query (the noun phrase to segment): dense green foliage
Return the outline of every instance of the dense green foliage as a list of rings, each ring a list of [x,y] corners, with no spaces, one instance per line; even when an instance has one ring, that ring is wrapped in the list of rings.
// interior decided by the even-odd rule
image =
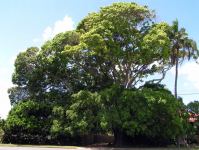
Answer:
[[[193,120],[196,119],[196,120],[194,123],[192,120],[191,125],[192,125],[190,129],[190,141],[196,143],[198,143],[199,127],[198,117],[199,119],[198,115],[199,111],[199,101],[196,100],[187,104],[187,110],[189,111],[189,115]]]
[[[119,146],[125,143],[125,139],[132,144],[137,139],[142,138],[146,139],[154,144],[164,144],[187,132],[187,116],[182,102],[176,100],[172,93],[159,84],[164,77],[166,73],[175,63],[171,63],[172,47],[172,27],[165,22],[155,23],[155,14],[145,6],[141,6],[135,3],[114,3],[113,5],[101,8],[99,12],[90,14],[79,23],[76,30],[58,34],[53,39],[46,42],[41,48],[31,47],[17,56],[15,63],[15,69],[12,79],[14,86],[8,90],[11,103],[13,107],[9,114],[5,124],[5,129],[4,142],[15,143],[25,143],[80,144],[78,137],[90,136],[95,134],[105,134],[114,135],[115,139],[113,143]],[[154,78],[153,74],[158,74],[163,75],[158,79]],[[144,140],[140,143],[146,144]]]
[[[119,89],[114,87],[105,91],[103,94],[105,103],[105,111],[104,109],[105,117],[108,123],[116,137],[121,135],[117,135],[124,133],[130,137],[134,137],[139,136],[155,138],[156,140],[169,139],[174,139],[174,137],[182,133],[183,129],[183,119],[181,119],[176,110],[180,109],[183,105],[178,101],[176,101],[173,95],[168,91],[162,88],[163,89],[144,88],[140,90],[122,90],[120,87]],[[121,141],[115,141],[118,142],[123,142]]]
[[[18,103],[10,112],[5,125],[6,130],[5,131],[6,133],[5,142],[20,143],[41,143],[47,143],[48,141],[49,132],[51,127],[51,117],[52,119],[51,112],[51,107],[43,103],[40,103],[30,100],[27,101]]]
[[[5,122],[4,120],[0,118],[0,143],[4,142],[3,141],[4,135],[4,129],[3,131]]]
[[[193,101],[195,102],[191,102],[187,104],[187,106],[188,110],[189,110],[194,113],[198,114],[199,112],[199,101]]]
[[[86,49],[86,54],[90,58],[88,62],[87,66],[95,65],[95,70],[93,73],[94,76],[106,76],[115,83],[121,85],[126,88],[130,88],[133,87],[145,77],[150,75],[156,72],[160,72],[166,65],[162,65],[167,63],[167,59],[169,54],[170,42],[167,32],[169,31],[169,25],[165,23],[153,24],[154,14],[146,7],[140,6],[134,3],[116,3],[110,6],[102,8],[99,13],[92,13],[82,20],[76,29],[83,33],[80,44],[76,47],[65,47],[65,51],[66,55],[72,51],[78,53],[85,53],[85,51],[81,51]],[[159,63],[159,67],[154,64],[155,61]],[[97,64],[92,61],[97,60]]]
[[[10,89],[9,91],[12,104],[14,104],[23,99],[32,99],[45,101],[53,103],[62,103],[66,104],[65,99],[69,96],[81,90],[87,90],[94,91],[102,89],[113,84],[118,84],[126,88],[130,88],[134,87],[144,79],[152,74],[165,72],[169,62],[170,47],[169,30],[169,25],[165,23],[156,24],[153,22],[154,14],[146,7],[140,6],[134,3],[116,3],[110,6],[102,8],[100,12],[91,14],[81,21],[76,30],[58,34],[55,38],[45,43],[40,50],[34,47],[28,48],[26,51],[19,54],[15,62],[15,71],[13,75],[13,83],[17,86]]]
[[[101,102],[101,98],[100,96],[97,92],[93,93],[92,93],[88,91],[81,91],[76,94],[73,94],[72,97],[73,99],[72,104],[68,109],[66,112],[66,114],[70,121],[70,127],[68,127],[68,129],[69,133],[74,134],[90,134],[95,133],[93,134],[101,133],[102,129],[101,131],[100,122],[101,124],[100,117],[100,111],[102,103]]]

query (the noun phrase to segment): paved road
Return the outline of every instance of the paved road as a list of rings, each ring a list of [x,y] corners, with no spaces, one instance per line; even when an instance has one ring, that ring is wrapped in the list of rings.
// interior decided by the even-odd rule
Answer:
[[[126,149],[122,148],[49,148],[33,147],[1,147],[0,145],[0,150],[179,150],[176,148],[124,148]]]
[[[106,148],[93,148],[95,149],[91,148],[85,148],[81,147],[75,148],[58,148],[54,147],[56,148],[51,148],[37,147],[19,147],[21,146],[14,147],[0,146],[0,150],[107,150]],[[108,150],[111,150],[109,148]]]
[[[46,148],[32,147],[0,147],[0,150],[81,150],[79,148],[73,149],[68,149],[64,148],[66,149],[62,148]]]

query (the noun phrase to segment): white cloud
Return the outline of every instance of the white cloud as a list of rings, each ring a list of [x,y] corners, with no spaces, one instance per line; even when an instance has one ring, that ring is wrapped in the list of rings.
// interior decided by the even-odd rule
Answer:
[[[199,64],[194,62],[187,62],[186,64],[179,68],[179,76],[183,76],[186,77],[187,80],[198,90],[199,90]]]
[[[0,117],[5,118],[6,118],[8,113],[10,109],[11,108],[10,103],[8,96],[7,91],[8,88],[12,86],[8,86],[11,84],[6,84],[8,85],[4,85],[0,87],[0,92],[1,90],[0,97],[1,95],[0,104],[1,102],[0,109]]]
[[[44,41],[46,41],[52,38],[57,34],[62,32],[69,31],[74,29],[74,23],[71,17],[67,16],[66,16],[62,19],[64,20],[60,20],[56,21],[52,27],[50,26],[47,27],[44,31],[42,36]]]
[[[179,69],[178,84],[178,96],[182,97],[185,104],[187,104],[192,101],[197,100],[199,99],[199,64],[198,64],[194,61],[187,61],[181,65],[179,65]],[[167,75],[164,81],[164,85],[165,83],[169,89],[173,92],[174,92],[174,88],[175,72],[175,67],[173,67],[167,74]],[[191,94],[194,93],[196,94]]]
[[[10,88],[12,86],[11,79],[11,72],[8,68],[4,68],[2,66],[0,71],[1,73],[0,84],[1,82],[0,87],[0,115],[2,118],[6,118],[7,115],[10,109],[11,108],[10,103],[7,92],[8,88]]]

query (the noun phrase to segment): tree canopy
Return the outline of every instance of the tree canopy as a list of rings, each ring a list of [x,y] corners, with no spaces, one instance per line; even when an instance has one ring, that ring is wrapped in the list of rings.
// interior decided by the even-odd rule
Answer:
[[[102,89],[113,84],[118,84],[126,88],[130,88],[135,87],[147,77],[156,73],[161,73],[165,74],[166,68],[168,68],[168,64],[170,51],[170,40],[168,35],[169,27],[168,23],[154,23],[154,13],[146,7],[137,5],[136,3],[114,3],[113,5],[102,8],[98,13],[91,13],[80,22],[76,30],[58,34],[51,40],[45,43],[40,49],[35,47],[28,48],[26,51],[19,54],[15,62],[15,71],[13,75],[13,82],[16,86],[9,89],[11,104],[14,104],[23,99],[31,98],[39,100],[45,100],[53,102],[57,101],[65,103],[65,100],[67,96],[76,92],[87,89],[88,90],[94,91]]]
[[[188,102],[187,107],[189,110],[190,111],[197,114],[199,113],[199,101],[194,101],[189,103]]]
[[[175,98],[172,93],[159,84],[164,78],[167,71],[174,65],[173,58],[175,43],[175,37],[171,26],[165,22],[155,22],[155,13],[146,6],[141,6],[135,3],[127,3],[119,2],[102,8],[97,12],[88,14],[78,25],[75,30],[58,34],[52,39],[44,43],[41,48],[31,47],[17,56],[15,63],[15,70],[12,77],[13,86],[8,91],[12,107],[5,124],[5,142],[26,143],[30,142],[39,143],[48,143],[61,144],[69,142],[80,136],[96,134],[111,134],[115,136],[115,145],[121,145],[124,138],[129,138],[131,142],[140,137],[148,139],[154,139],[157,143],[166,140],[174,140],[176,136],[180,135],[186,132],[187,116],[183,103]],[[154,78],[153,74],[158,74],[163,75],[158,79]],[[184,53],[179,53],[175,57],[181,58]],[[183,112],[180,117],[179,111]]]
[[[82,66],[82,69],[88,71],[93,76],[104,76],[113,82],[121,85],[126,88],[135,87],[137,83],[147,76],[156,72],[160,72],[164,68],[163,64],[165,64],[169,55],[170,41],[167,33],[169,29],[169,25],[165,23],[160,23],[156,24],[153,22],[154,16],[153,12],[146,7],[140,6],[134,3],[116,3],[110,6],[102,8],[98,13],[91,13],[84,19],[80,23],[77,28],[79,32],[83,33],[81,37],[80,44],[77,46],[69,46],[65,47],[65,54],[66,56],[70,54],[75,58],[74,60],[78,61],[77,65]],[[77,57],[80,55],[86,57],[86,62],[79,61]],[[158,67],[153,63],[158,62]]]

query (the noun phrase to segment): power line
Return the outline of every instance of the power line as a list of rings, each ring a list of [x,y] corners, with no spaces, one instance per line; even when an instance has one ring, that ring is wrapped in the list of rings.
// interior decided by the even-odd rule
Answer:
[[[182,94],[177,94],[180,95],[199,95],[199,93],[180,93]]]

